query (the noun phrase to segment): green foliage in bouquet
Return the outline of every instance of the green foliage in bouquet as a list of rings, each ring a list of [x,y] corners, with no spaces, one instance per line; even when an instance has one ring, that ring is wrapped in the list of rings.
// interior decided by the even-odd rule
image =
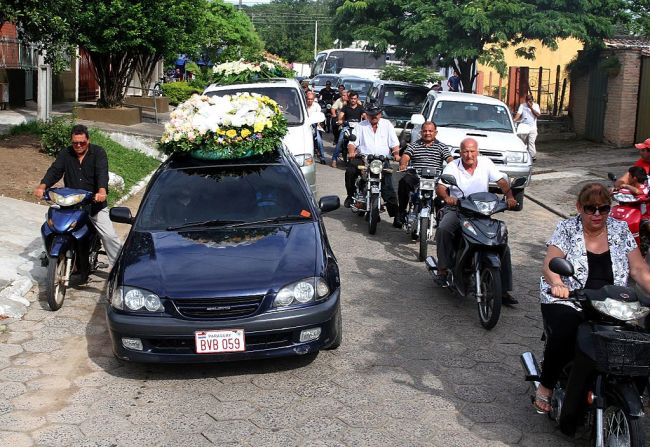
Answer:
[[[219,85],[227,85],[254,82],[259,80],[283,77],[293,77],[293,73],[289,70],[279,65],[265,61],[259,62],[246,62],[241,60],[239,61],[227,62],[213,67],[213,74],[212,78],[213,82]]]

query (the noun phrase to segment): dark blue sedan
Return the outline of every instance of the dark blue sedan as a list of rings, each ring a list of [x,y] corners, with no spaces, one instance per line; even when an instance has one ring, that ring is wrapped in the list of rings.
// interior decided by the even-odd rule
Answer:
[[[126,208],[111,208],[111,220],[133,225],[109,279],[107,321],[115,355],[121,359],[139,362],[211,362],[305,354],[338,347],[342,339],[339,269],[326,235],[320,214],[340,207],[337,196],[322,197],[317,207],[300,170],[291,155],[281,149],[265,155],[232,160],[203,161],[187,156],[174,155],[160,167],[150,182],[136,217]]]

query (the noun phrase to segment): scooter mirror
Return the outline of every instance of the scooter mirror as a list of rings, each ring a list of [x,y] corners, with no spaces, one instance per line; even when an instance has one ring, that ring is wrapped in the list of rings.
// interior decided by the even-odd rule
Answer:
[[[617,178],[616,177],[613,173],[609,172],[607,174],[608,179],[614,182],[615,182]]]
[[[572,264],[564,258],[560,257],[556,257],[551,259],[549,263],[549,269],[553,272],[561,276],[568,277],[572,277],[574,273],[574,269]]]
[[[350,134],[348,138],[349,141],[352,142],[356,141],[357,138],[356,135],[352,134]]]
[[[444,183],[448,185],[457,186],[457,183],[455,177],[451,175],[447,174],[443,174],[442,176],[441,174],[440,180]]]
[[[525,185],[527,178],[525,177],[521,177],[514,179],[511,183],[511,188],[517,188],[522,186]]]

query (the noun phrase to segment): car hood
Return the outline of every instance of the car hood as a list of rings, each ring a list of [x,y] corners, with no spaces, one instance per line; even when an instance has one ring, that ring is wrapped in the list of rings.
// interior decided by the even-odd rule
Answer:
[[[147,289],[163,297],[178,298],[189,298],[263,294],[297,280],[315,275],[319,264],[318,259],[320,239],[316,222],[258,228],[208,229],[199,231],[161,232],[142,232],[134,231],[125,244],[120,265],[122,276],[121,284]]]
[[[296,156],[305,154],[314,155],[313,142],[311,127],[307,124],[297,126],[292,126],[288,127],[288,131],[283,140],[284,143],[291,153]]]
[[[505,151],[511,151],[522,152],[526,151],[526,147],[520,138],[515,133],[495,132],[486,131],[471,129],[463,129],[447,127],[438,127],[437,139],[444,144],[458,149],[462,140],[468,137],[474,138],[478,143],[479,150],[504,152]]]

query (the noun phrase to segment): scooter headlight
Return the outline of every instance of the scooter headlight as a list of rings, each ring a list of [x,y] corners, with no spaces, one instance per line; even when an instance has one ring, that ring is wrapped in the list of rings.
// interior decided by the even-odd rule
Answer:
[[[85,197],[85,194],[76,194],[64,196],[55,192],[49,191],[49,198],[55,203],[60,206],[66,207],[75,205],[83,201]]]
[[[479,201],[475,200],[473,202],[476,207],[480,213],[487,216],[491,215],[493,211],[497,204],[497,202],[495,201]]]
[[[591,302],[595,309],[604,314],[621,321],[629,321],[643,318],[650,313],[650,308],[641,305],[638,301],[632,302],[626,302],[615,300],[607,297],[604,301],[593,301]]]
[[[375,175],[379,175],[381,172],[383,167],[383,163],[379,160],[373,160],[370,164],[370,172]]]

